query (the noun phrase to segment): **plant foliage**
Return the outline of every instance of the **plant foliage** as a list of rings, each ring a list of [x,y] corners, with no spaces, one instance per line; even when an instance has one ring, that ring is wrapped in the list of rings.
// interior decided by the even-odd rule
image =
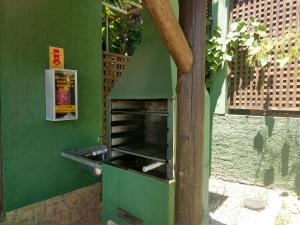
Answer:
[[[104,1],[115,6],[118,8],[122,9],[126,11],[130,10],[132,8],[131,4],[128,3],[130,2],[141,3],[141,1],[139,0],[106,0]]]
[[[135,49],[141,41],[142,37],[142,20],[141,13],[135,13],[127,15],[124,15],[107,7],[103,7],[102,20],[102,27],[101,31],[103,40],[102,41],[103,45],[103,49],[107,50],[111,52],[129,55],[132,55]],[[105,1],[119,8],[126,10],[130,7],[127,0],[107,0]],[[108,45],[109,49],[106,49],[106,15],[109,19],[108,40]],[[135,1],[139,2],[138,0]]]
[[[246,55],[246,63],[251,67],[261,70],[267,67],[273,59],[281,68],[286,66],[289,63],[300,58],[300,27],[288,30],[278,37],[268,37],[267,29],[262,20],[255,18],[251,18],[249,24],[242,20],[239,20],[231,24],[229,33],[224,37],[222,37],[220,27],[215,27],[209,35],[206,44],[206,74],[207,86],[211,87],[214,76],[217,72],[223,68],[225,64],[235,59],[238,51],[243,51]],[[300,68],[296,74],[300,75]],[[289,47],[289,51],[287,51],[287,47]],[[274,56],[278,56],[275,59]]]

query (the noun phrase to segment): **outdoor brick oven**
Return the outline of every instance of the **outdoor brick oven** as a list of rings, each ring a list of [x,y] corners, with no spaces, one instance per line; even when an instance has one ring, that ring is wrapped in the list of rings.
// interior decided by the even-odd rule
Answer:
[[[170,180],[174,179],[173,142],[173,99],[139,99],[133,100],[109,99],[107,110],[108,118],[107,124],[108,128],[107,136],[109,153],[107,158],[111,160],[111,164],[139,172],[143,174],[163,179]]]

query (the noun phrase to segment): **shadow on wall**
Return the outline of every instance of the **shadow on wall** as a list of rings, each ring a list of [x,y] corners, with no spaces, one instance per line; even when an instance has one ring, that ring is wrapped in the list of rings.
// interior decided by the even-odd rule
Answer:
[[[265,124],[268,129],[268,137],[272,137],[272,133],[274,128],[275,122],[275,121],[274,117],[270,117],[269,116],[265,117]]]
[[[287,143],[285,143],[282,148],[281,151],[281,176],[284,177],[288,175],[289,171],[289,161],[290,149],[290,145]]]
[[[264,145],[264,138],[261,133],[262,132],[258,132],[254,138],[254,143],[253,145],[255,150],[259,153],[263,153]]]
[[[294,189],[298,196],[300,196],[300,163],[298,159],[294,164],[290,165],[292,161],[291,156],[291,150],[290,141],[294,138],[289,134],[289,130],[287,130],[288,135],[287,140],[282,146],[280,150],[276,152],[273,148],[267,146],[267,139],[272,137],[275,124],[275,119],[272,117],[265,117],[265,123],[267,130],[265,133],[263,129],[259,131],[254,138],[253,143],[253,147],[256,152],[260,155],[260,160],[257,171],[256,176],[258,179],[261,169],[263,169],[263,180],[263,185],[267,187],[275,183],[276,177],[280,176],[284,178],[290,179],[295,176],[295,180]],[[262,167],[268,165],[269,165],[269,168],[264,169]],[[298,151],[298,156],[300,159],[300,151]],[[275,170],[276,167],[280,170],[277,173],[277,169]],[[298,146],[297,139],[295,145]],[[278,165],[274,165],[277,163]]]
[[[264,178],[263,182],[264,186],[269,186],[274,183],[275,177],[275,171],[273,166],[270,168],[265,170],[264,173]]]
[[[264,149],[266,147],[265,145],[266,141],[264,137],[261,133],[261,131],[259,131],[254,138],[254,148],[258,153],[262,153]],[[275,121],[274,117],[265,117],[265,124],[267,128],[268,132],[268,136],[269,138],[272,137],[273,130],[275,125]]]

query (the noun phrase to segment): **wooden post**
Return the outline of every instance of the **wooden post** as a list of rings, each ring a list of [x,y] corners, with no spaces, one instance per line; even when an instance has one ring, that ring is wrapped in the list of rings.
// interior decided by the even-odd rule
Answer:
[[[203,205],[202,187],[204,147],[204,118],[205,96],[205,53],[206,13],[207,5],[205,0],[179,0],[180,18],[180,24],[192,50],[193,54],[193,64],[191,72],[186,76],[178,76],[177,92],[178,106],[177,117],[177,139],[176,162],[176,182],[175,215],[175,225],[201,225],[204,214]]]
[[[143,0],[143,1],[151,16],[154,22],[154,23],[158,30],[162,39],[176,64],[179,71],[183,74],[187,74],[191,70],[193,62],[193,55],[190,47],[186,39],[173,11],[169,0]]]

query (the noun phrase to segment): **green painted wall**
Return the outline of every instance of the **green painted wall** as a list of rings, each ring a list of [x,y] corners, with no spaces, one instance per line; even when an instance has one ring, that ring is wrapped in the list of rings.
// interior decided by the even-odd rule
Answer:
[[[216,73],[215,78],[213,82],[213,85],[210,91],[210,95],[211,115],[214,113],[219,114],[225,114],[227,111],[227,75],[228,67],[226,64],[223,69],[222,69]],[[221,28],[221,33],[222,37],[226,37],[228,31],[230,2],[230,0],[212,0],[212,11],[213,27],[217,26]]]
[[[232,115],[220,116],[215,115],[214,120],[212,150],[212,159],[211,168],[212,176],[221,178],[232,181],[250,183],[259,185],[280,187],[295,191],[300,196],[300,119],[294,118],[251,116]]]
[[[6,22],[5,27],[1,26],[1,124],[3,144],[3,172],[5,207],[7,211],[11,210],[77,189],[84,186],[94,183],[96,179],[81,171],[77,164],[62,158],[60,154],[62,150],[77,147],[81,147],[96,144],[98,138],[101,134],[101,41],[100,33],[101,19],[101,0],[91,0],[87,1],[79,0],[29,0],[25,1],[19,0],[12,1],[8,0],[1,0],[1,6],[6,5],[5,16]],[[48,45],[61,47],[65,48],[65,68],[78,70],[79,120],[66,122],[49,122],[45,120],[45,103],[44,70],[49,68],[48,55]]]
[[[203,200],[204,216],[202,224],[207,225],[208,223],[209,210],[208,206],[209,194],[208,196],[209,190],[209,184],[210,168],[210,164],[211,144],[211,125],[210,104],[210,97],[208,92],[206,90],[205,97],[205,113],[204,134],[204,138],[205,142],[204,143],[203,172],[203,181],[202,185],[203,189]]]

